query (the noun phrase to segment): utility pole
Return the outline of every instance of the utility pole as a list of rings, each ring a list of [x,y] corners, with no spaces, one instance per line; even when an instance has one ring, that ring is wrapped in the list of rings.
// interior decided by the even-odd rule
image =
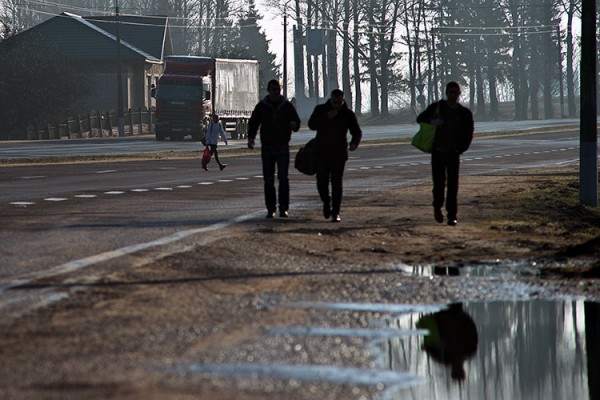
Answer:
[[[118,129],[118,133],[119,137],[125,137],[124,131],[123,98],[122,77],[121,54],[120,24],[120,18],[119,13],[118,0],[115,0],[116,29],[117,57],[117,101]]]
[[[597,127],[597,95],[596,50],[597,46],[596,25],[596,0],[582,0],[581,59],[581,105],[580,128],[580,179],[579,190],[581,203],[594,207],[598,206]]]
[[[560,100],[561,118],[565,118],[565,98],[564,93],[563,70],[563,65],[562,48],[561,33],[560,26],[557,25],[558,52],[558,57],[559,69],[558,67],[559,78]]]

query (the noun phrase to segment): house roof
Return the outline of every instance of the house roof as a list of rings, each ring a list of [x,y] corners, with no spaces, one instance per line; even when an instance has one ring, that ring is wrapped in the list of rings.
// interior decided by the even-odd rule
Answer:
[[[71,59],[82,61],[92,61],[115,60],[117,51],[116,40],[117,42],[115,17],[83,17],[69,13],[63,13],[16,35],[3,43],[8,44],[27,43],[28,40],[49,42],[53,44],[55,49]],[[151,62],[161,62],[163,55],[170,54],[171,48],[167,25],[167,17],[122,17],[119,27],[121,42],[121,54],[122,60],[145,60]]]
[[[121,39],[127,42],[133,46],[154,57],[160,59],[171,53],[171,47],[170,38],[168,30],[168,18],[164,16],[119,16],[120,21],[119,28]],[[102,16],[98,17],[82,17],[87,21],[106,32],[116,36],[117,25],[116,22],[117,16]],[[167,54],[163,54],[163,50],[167,51]],[[164,49],[163,43],[168,48]]]

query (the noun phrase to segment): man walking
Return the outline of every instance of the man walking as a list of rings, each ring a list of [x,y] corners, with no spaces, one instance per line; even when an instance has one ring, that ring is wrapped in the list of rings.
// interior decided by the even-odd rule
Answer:
[[[348,149],[353,152],[359,145],[362,135],[355,113],[346,106],[343,91],[336,89],[331,92],[330,99],[324,104],[316,106],[308,122],[309,128],[317,131],[315,141],[317,160],[317,172],[316,176],[318,193],[323,203],[323,216],[327,219],[331,218],[333,222],[341,222],[340,214],[343,186],[342,182],[345,164],[348,159]],[[352,138],[349,146],[347,136],[349,130]],[[329,185],[331,181],[331,197],[329,193]]]
[[[265,203],[267,210],[267,218],[274,218],[277,206],[277,198],[275,186],[275,171],[277,168],[277,174],[279,185],[279,215],[283,218],[288,218],[289,202],[289,182],[288,175],[290,155],[289,150],[289,142],[291,138],[292,131],[297,132],[300,127],[300,119],[293,105],[281,95],[281,86],[277,80],[270,80],[267,85],[268,95],[257,104],[250,117],[248,133],[248,148],[254,149],[256,136],[260,126],[261,152],[264,186]]]
[[[447,224],[453,226],[457,224],[457,201],[459,178],[460,155],[468,149],[473,139],[474,125],[472,111],[458,103],[461,92],[458,82],[451,81],[446,85],[446,99],[432,104],[417,117],[417,122],[429,122],[437,127],[434,139],[431,160],[433,184],[433,203],[435,220],[441,224],[444,220],[442,209],[445,200],[447,214]],[[446,185],[447,192],[445,197]]]

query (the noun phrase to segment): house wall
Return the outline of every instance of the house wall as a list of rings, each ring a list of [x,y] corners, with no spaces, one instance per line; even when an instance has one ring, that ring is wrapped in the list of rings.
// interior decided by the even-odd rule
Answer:
[[[93,69],[88,65],[81,65],[81,70],[87,70],[86,76],[89,88],[89,94],[80,100],[75,112],[81,114],[87,114],[93,111],[102,111],[117,110],[118,99],[117,90],[117,73],[115,65],[97,66]],[[150,96],[150,83],[156,83],[163,67],[159,64],[149,63],[136,63],[122,66],[121,76],[122,74],[123,102],[124,109],[154,106],[154,100]]]

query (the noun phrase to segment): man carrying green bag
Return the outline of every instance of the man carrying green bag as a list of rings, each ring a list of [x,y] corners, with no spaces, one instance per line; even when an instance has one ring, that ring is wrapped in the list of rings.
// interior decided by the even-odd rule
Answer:
[[[453,226],[457,224],[457,201],[460,159],[460,155],[468,149],[473,139],[474,123],[472,112],[467,108],[458,103],[461,92],[459,83],[451,81],[446,85],[446,99],[432,104],[416,118],[418,123],[427,123],[436,126],[431,149],[431,158],[433,185],[433,203],[435,220],[441,224],[444,220],[442,209],[444,202],[447,213],[447,224]]]
[[[420,128],[418,132],[413,136],[411,143],[413,146],[422,151],[428,153],[432,153],[433,143],[435,133],[437,126],[427,122],[420,122]],[[437,104],[433,119],[437,119],[439,115],[439,101],[435,104]]]

